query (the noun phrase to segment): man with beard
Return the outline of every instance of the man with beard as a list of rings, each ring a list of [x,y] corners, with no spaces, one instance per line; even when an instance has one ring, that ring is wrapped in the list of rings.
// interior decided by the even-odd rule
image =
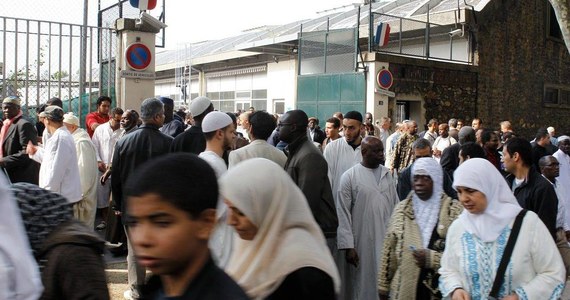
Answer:
[[[30,141],[37,146],[37,134],[34,126],[23,117],[20,105],[20,99],[15,96],[11,96],[4,99],[2,103],[2,107],[4,119],[0,134],[0,173],[2,168],[4,169],[12,183],[23,182],[38,184],[39,171],[40,165],[29,157],[22,151]]]
[[[202,128],[206,141],[206,147],[205,151],[200,153],[199,157],[208,163],[214,171],[217,179],[227,172],[227,167],[223,157],[225,151],[230,150],[236,135],[235,127],[232,118],[226,113],[214,111],[207,114],[204,118],[202,124]],[[218,200],[216,215],[216,226],[212,232],[209,244],[215,261],[222,268],[226,266],[230,258],[233,247],[233,236],[235,232],[227,223],[227,213],[228,209],[222,199]]]
[[[199,157],[206,160],[215,171],[217,178],[221,177],[227,170],[227,167],[223,158],[224,151],[231,149],[232,142],[235,137],[235,129],[231,117],[225,113],[217,111],[214,111],[206,115],[202,123],[202,130],[206,139],[206,149],[198,155]]]
[[[348,284],[354,286],[350,299],[371,300],[376,300],[378,296],[377,291],[378,274],[384,237],[393,209],[399,201],[389,169],[383,166],[384,160],[384,148],[381,141],[377,137],[368,136],[363,139],[361,146],[362,162],[352,167],[342,175],[340,183],[338,213],[339,220],[338,235],[338,250],[345,250],[345,256],[348,268],[339,272],[347,272]]]

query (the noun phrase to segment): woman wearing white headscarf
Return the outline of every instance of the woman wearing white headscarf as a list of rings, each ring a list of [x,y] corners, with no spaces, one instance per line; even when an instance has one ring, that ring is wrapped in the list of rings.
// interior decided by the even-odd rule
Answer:
[[[446,248],[442,259],[440,273],[440,288],[443,295],[452,299],[487,299],[494,283],[496,273],[504,251],[515,219],[521,209],[506,182],[494,166],[486,160],[477,158],[466,161],[455,171],[453,187],[458,191],[458,196],[465,209],[458,219],[449,229]],[[563,262],[551,236],[545,226],[535,213],[527,211],[508,265],[504,275],[504,279],[498,294],[498,299],[558,299],[564,287],[565,271]]]
[[[228,223],[235,228],[239,236],[235,241],[233,253],[226,270],[241,286],[252,299],[335,299],[340,287],[339,275],[321,230],[314,219],[303,193],[280,166],[266,159],[254,158],[243,162],[227,172],[220,180],[221,186],[221,193],[230,209]]]
[[[438,289],[437,270],[440,265],[440,259],[445,246],[445,240],[448,228],[461,212],[461,206],[459,202],[446,195],[443,190],[443,170],[437,161],[430,157],[417,159],[412,168],[411,176],[413,190],[408,197],[397,205],[392,215],[384,243],[379,273],[378,290],[380,299],[400,299],[404,300],[419,299],[441,299]]]
[[[9,189],[9,183],[2,173],[0,173],[0,218],[1,222],[0,227],[0,299],[5,300],[36,300],[42,295],[42,286],[39,269],[33,256],[29,241],[25,231],[21,215],[12,194]]]

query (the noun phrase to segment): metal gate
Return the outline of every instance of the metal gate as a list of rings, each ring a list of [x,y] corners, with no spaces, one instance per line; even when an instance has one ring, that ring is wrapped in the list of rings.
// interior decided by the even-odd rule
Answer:
[[[19,19],[8,17],[0,17],[0,100],[7,96],[16,95],[22,99],[22,110],[34,121],[36,108],[54,96],[64,100],[64,111],[72,111],[83,121],[86,114],[95,109],[96,99],[103,94],[115,99],[115,63],[116,41],[114,29],[27,19]]]

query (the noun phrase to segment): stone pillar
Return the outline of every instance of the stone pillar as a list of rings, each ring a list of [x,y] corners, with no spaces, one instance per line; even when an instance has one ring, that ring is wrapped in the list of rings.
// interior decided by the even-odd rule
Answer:
[[[367,76],[366,83],[366,112],[371,112],[373,115],[375,120],[380,118],[389,116],[389,98],[387,95],[381,94],[377,92],[380,88],[376,82],[376,78],[379,71],[383,68],[388,69],[390,63],[386,62],[371,61],[365,64],[369,67],[368,68],[369,72]],[[369,54],[369,58],[374,58],[376,54],[373,53]]]
[[[117,105],[124,109],[134,109],[140,112],[140,107],[143,100],[155,96],[155,37],[160,29],[150,28],[147,26],[137,26],[135,19],[119,19],[116,21],[117,39],[116,66],[116,89]],[[150,63],[146,69],[142,70],[133,69],[127,64],[126,54],[127,48],[134,43],[142,43],[150,50],[151,58]]]

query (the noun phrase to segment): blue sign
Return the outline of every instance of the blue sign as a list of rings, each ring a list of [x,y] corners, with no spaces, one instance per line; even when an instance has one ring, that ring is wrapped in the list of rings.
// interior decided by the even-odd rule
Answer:
[[[134,43],[127,48],[126,53],[126,61],[129,67],[135,70],[141,71],[146,69],[149,66],[152,59],[152,55],[149,48],[145,45],[141,43]]]

